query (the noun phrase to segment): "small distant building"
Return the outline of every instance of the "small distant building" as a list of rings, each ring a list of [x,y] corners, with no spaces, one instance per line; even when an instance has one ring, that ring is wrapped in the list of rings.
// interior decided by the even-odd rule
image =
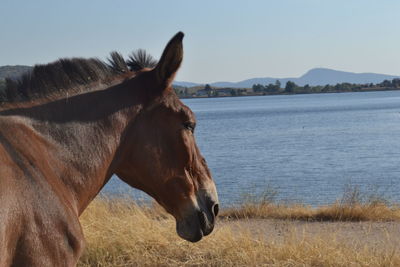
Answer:
[[[204,89],[200,89],[202,90],[198,90],[195,95],[198,97],[204,97],[208,96],[208,92]]]
[[[215,90],[218,94],[218,96],[229,96],[233,95],[231,93],[232,89],[228,88],[224,88],[220,89],[215,89]]]

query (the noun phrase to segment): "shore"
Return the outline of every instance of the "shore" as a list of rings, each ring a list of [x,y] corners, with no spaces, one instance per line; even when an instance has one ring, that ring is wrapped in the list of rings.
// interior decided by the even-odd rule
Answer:
[[[400,246],[400,222],[396,221],[390,221],[378,222],[374,221],[360,222],[311,222],[295,220],[256,219],[243,219],[234,221],[222,221],[220,227],[230,227],[234,232],[246,229],[256,238],[258,236],[263,236],[267,242],[271,242],[282,245],[286,242],[289,235],[295,241],[300,243],[302,240],[324,238],[327,242],[332,241],[354,249],[372,249],[383,253],[386,251],[396,251]]]
[[[273,219],[266,216],[251,216],[234,218],[225,214],[219,220],[213,233],[197,243],[192,244],[181,239],[176,235],[174,219],[157,206],[149,207],[140,207],[130,200],[95,200],[84,213],[81,220],[87,243],[87,247],[78,266],[400,266],[400,257],[398,250],[400,243],[400,220],[395,217],[381,219],[374,217],[363,220],[343,221],[337,220],[326,221],[295,219]],[[386,207],[397,214],[398,210],[394,207]]]

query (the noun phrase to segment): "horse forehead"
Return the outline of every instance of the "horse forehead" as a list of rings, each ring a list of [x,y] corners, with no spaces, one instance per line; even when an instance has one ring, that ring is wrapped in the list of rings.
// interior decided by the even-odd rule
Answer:
[[[181,109],[182,111],[180,112],[184,113],[184,115],[190,119],[195,119],[195,116],[192,110],[187,106],[183,104],[182,105],[182,109]]]
[[[195,116],[192,110],[182,102],[179,98],[174,98],[176,99],[169,99],[163,103],[167,109],[168,109],[174,113],[182,117],[182,119],[189,120],[195,120]]]

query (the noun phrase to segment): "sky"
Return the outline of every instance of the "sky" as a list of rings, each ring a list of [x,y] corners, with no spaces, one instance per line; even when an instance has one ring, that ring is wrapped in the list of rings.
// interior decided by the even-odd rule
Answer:
[[[0,0],[0,65],[31,65],[50,62],[62,57],[96,57],[105,59],[111,51],[118,51],[125,55],[138,48],[144,48],[158,59],[166,43],[177,31],[185,32],[184,47],[184,61],[177,76],[177,80],[203,83],[221,81],[229,81],[233,82],[256,77],[299,77],[311,68],[322,67],[354,72],[370,72],[396,75],[400,74],[400,0],[251,0],[247,1],[231,0],[204,0],[200,1],[188,0],[71,0],[67,1],[49,0],[24,1],[18,0]]]

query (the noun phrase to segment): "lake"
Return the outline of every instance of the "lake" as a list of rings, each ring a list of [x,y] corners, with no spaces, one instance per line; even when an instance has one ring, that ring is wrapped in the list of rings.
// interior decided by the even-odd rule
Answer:
[[[266,190],[277,190],[277,199],[287,201],[298,201],[312,205],[320,205],[332,203],[341,196],[346,186],[358,186],[362,192],[381,195],[392,201],[400,201],[400,91],[291,95],[189,99],[182,100],[195,112],[198,121],[195,135],[199,146],[208,163],[218,188],[221,204],[227,206],[240,202],[246,194],[261,194]],[[122,193],[142,198],[144,194],[131,189],[114,176],[102,191],[106,195]]]

